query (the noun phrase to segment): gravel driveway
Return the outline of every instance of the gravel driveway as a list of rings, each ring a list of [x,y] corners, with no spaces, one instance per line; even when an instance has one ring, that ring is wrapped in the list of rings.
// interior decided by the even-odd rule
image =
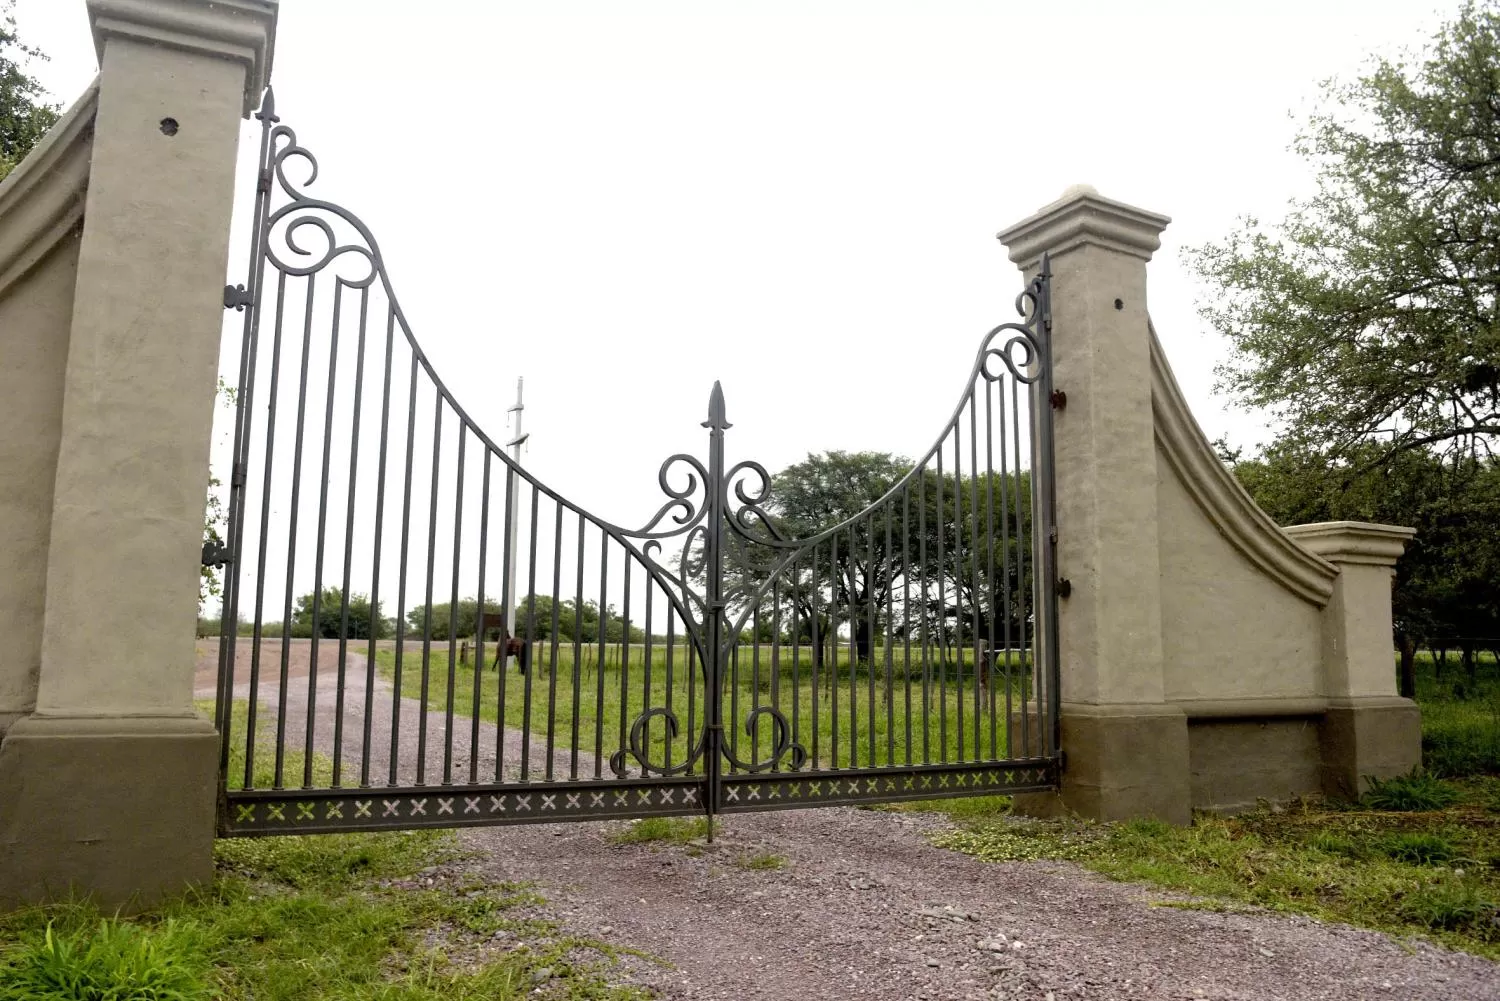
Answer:
[[[1467,955],[1305,918],[1160,907],[1179,898],[1140,885],[1111,883],[1068,863],[987,863],[930,846],[926,834],[946,823],[937,817],[835,807],[719,818],[719,839],[705,850],[655,844],[615,845],[605,839],[622,821],[469,829],[459,835],[479,857],[465,865],[495,879],[536,881],[554,918],[576,934],[643,950],[667,965],[628,958],[617,975],[679,999],[1037,999],[1239,999],[1261,1001],[1374,998],[1500,1000],[1500,965]],[[306,646],[294,644],[289,657],[303,683],[288,686],[288,730],[301,737],[306,718]],[[389,748],[390,686],[378,677],[370,696],[376,709],[372,746],[380,772]],[[365,696],[363,659],[350,655],[346,694],[345,733],[359,733]],[[335,715],[333,678],[319,676],[314,742],[330,752]],[[441,773],[443,717],[433,712],[429,725],[428,780]],[[480,726],[480,771],[493,768],[496,729]],[[399,743],[403,773],[416,755],[416,731],[407,722]],[[754,852],[784,857],[781,869],[745,869],[741,863]],[[455,727],[455,758],[467,766],[470,726]],[[199,697],[213,694],[212,670],[199,673]],[[200,641],[200,664],[212,665],[215,642]],[[515,760],[516,733],[504,734],[508,759]],[[404,699],[403,717],[415,721],[419,706]],[[275,688],[261,687],[261,701],[275,701]],[[346,761],[359,753],[346,745]]]

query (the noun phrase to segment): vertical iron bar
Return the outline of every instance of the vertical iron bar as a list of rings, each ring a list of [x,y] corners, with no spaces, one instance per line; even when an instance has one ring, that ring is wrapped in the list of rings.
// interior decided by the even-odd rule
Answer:
[[[318,526],[315,554],[314,586],[312,609],[312,634],[310,645],[304,772],[303,788],[312,787],[316,715],[318,662],[321,627],[321,607],[323,592],[323,569],[326,540],[329,469],[331,460],[332,426],[336,386],[337,358],[342,300],[345,283],[340,279],[335,279],[335,293],[330,338],[329,374],[325,410]]]
[[[535,604],[537,540],[539,513],[539,491],[534,482],[531,486],[532,497],[529,527],[529,551],[526,639],[524,649],[525,665],[523,669],[524,681],[521,762],[521,782],[530,781],[530,747],[533,695],[535,624]]]
[[[443,772],[443,785],[452,784],[452,774],[456,687],[456,672],[458,664],[458,639],[457,635],[460,569],[462,552],[462,537],[465,463],[468,428],[461,421],[459,425],[456,464],[457,469],[454,509],[454,523],[453,562],[451,580],[447,683],[445,709],[445,738]],[[477,716],[477,706],[470,709]]]
[[[389,426],[391,375],[395,317],[395,310],[388,305],[386,344],[384,357],[380,439],[376,491],[370,602],[371,626],[367,654],[360,786],[370,786],[371,748],[377,649],[381,620],[379,614],[379,583],[384,521],[385,487],[387,468],[387,438]],[[399,701],[399,689],[392,697]]]
[[[577,579],[576,583],[572,683],[572,712],[570,754],[570,779],[578,779],[579,743],[580,733],[582,638],[584,594],[585,520],[580,512],[578,520],[577,563]],[[601,622],[607,617],[605,607],[598,608],[598,616]]]
[[[831,586],[829,608],[829,645],[832,649],[833,663],[829,669],[831,679],[829,704],[831,720],[831,745],[832,767],[836,769],[841,767],[839,756],[840,721],[838,699],[840,684],[838,669],[839,645],[837,641],[837,613],[841,575],[838,566],[838,541],[836,531],[830,538],[830,576]]]
[[[406,599],[411,517],[415,427],[418,383],[417,379],[418,359],[413,351],[409,374],[409,394],[406,434],[402,518],[398,586],[398,604],[396,620],[396,641],[393,676],[392,720],[390,740],[389,774],[388,785],[398,785],[400,718],[404,690],[403,679],[404,643],[406,631]]]
[[[974,674],[974,734],[972,746],[975,761],[981,759],[980,747],[983,724],[983,704],[985,697],[983,690],[988,688],[987,677],[985,685],[981,686],[980,668],[982,647],[980,618],[981,604],[980,549],[984,543],[979,534],[978,502],[979,494],[977,434],[977,408],[975,388],[971,383],[968,396],[968,406],[970,417],[970,479],[971,495],[970,502],[971,622],[972,669]]]
[[[555,752],[556,708],[560,621],[560,594],[563,516],[563,505],[555,500],[552,608],[552,619],[549,637],[549,673],[547,715],[545,779],[550,782],[554,777]],[[574,609],[574,633],[578,628],[579,609]]]
[[[1022,543],[1022,504],[1020,494],[1021,463],[1019,405],[1020,387],[1016,386],[1012,393],[1012,435],[1017,483],[1016,510],[1017,526],[1017,592],[1024,594],[1026,548]],[[1026,624],[1025,606],[1023,600],[1018,618],[1021,671],[1022,743],[1024,756],[1031,757],[1035,755],[1030,738],[1030,710],[1028,704],[1028,685],[1031,667]],[[1032,517],[1033,532],[1036,521],[1035,511]],[[1031,533],[1023,533],[1028,541],[1033,537]],[[1033,615],[1038,611],[1033,598]],[[1036,472],[1032,470],[1031,477],[1034,482]],[[1033,568],[1033,578],[1037,574]],[[1034,579],[1033,590],[1037,586]]]
[[[491,451],[486,445],[484,452],[481,490],[478,577],[476,601],[476,629],[471,711],[469,784],[478,782],[477,772],[480,738],[481,707],[483,700],[482,682],[485,675],[484,646],[483,642],[486,607],[485,585],[486,581],[489,511],[491,491]],[[504,719],[497,716],[496,729],[504,731]],[[503,686],[504,670],[498,672],[498,679]]]
[[[338,656],[332,780],[333,788],[341,787],[343,748],[343,731],[348,644],[351,577],[354,543],[353,534],[358,471],[359,437],[368,313],[368,287],[361,287],[360,292],[359,325],[356,354],[356,365],[350,441],[350,457],[344,549],[344,561],[341,591],[342,607]],[[371,605],[369,631],[374,634],[375,614]]]
[[[253,788],[255,737],[257,726],[266,570],[272,490],[272,476],[285,301],[286,273],[277,271],[277,308],[274,328],[271,367],[271,379],[267,408],[266,442],[257,558],[255,615],[253,631],[251,670],[248,695],[245,769],[243,789]],[[284,619],[282,647],[285,651],[287,640],[287,623]],[[226,729],[222,735],[223,747],[227,752],[229,735]]]
[[[877,735],[875,698],[876,694],[876,676],[874,646],[876,631],[874,586],[875,574],[875,529],[872,514],[866,518],[866,529],[868,536],[868,556],[865,575],[867,658],[867,691],[866,710],[868,714],[867,731],[867,766],[874,766],[876,762],[876,751]]]
[[[887,752],[884,764],[889,767],[895,765],[895,733],[893,671],[894,619],[894,583],[895,563],[892,527],[894,504],[893,499],[884,505],[885,536],[886,592],[885,613],[886,627],[884,639],[885,696],[887,714]]]
[[[609,606],[607,602],[607,576],[609,539],[608,532],[601,528],[601,560],[600,571],[598,653],[595,667],[596,675],[594,778],[602,778],[604,705],[605,699],[605,654],[607,642],[607,622]],[[622,704],[621,713],[625,710]]]
[[[821,584],[818,574],[818,547],[815,543],[810,552],[810,657],[811,719],[810,723],[812,748],[811,759],[813,769],[821,769],[821,759],[819,754],[820,732],[820,678],[823,640],[819,615],[819,600],[821,593]]]
[[[903,663],[903,677],[905,720],[905,764],[911,766],[913,739],[912,729],[911,632],[910,603],[911,588],[910,547],[911,546],[909,481],[902,491],[903,516],[902,521],[903,639],[904,646]]]
[[[926,469],[924,464],[919,470],[919,532],[918,536],[920,585],[919,594],[922,604],[919,621],[921,637],[922,683],[922,710],[923,764],[931,763],[930,745],[931,701],[931,672],[928,625],[930,602],[927,576],[928,572],[926,524],[927,518]]]
[[[947,527],[945,484],[941,444],[936,451],[937,505],[937,570],[939,595],[937,629],[938,635],[939,693],[939,732],[942,762],[948,762],[947,729],[947,633],[946,629],[947,595],[947,562],[945,556],[945,538]]]
[[[964,527],[962,495],[963,476],[961,462],[962,418],[961,411],[952,424],[953,437],[954,517],[952,523],[953,530],[952,577],[954,588],[954,619],[953,648],[955,655],[955,672],[954,687],[956,706],[954,719],[957,743],[955,760],[962,762],[965,758],[964,670],[964,623],[962,590],[964,549],[963,544]]]
[[[513,508],[520,495],[515,488],[516,468],[503,453],[494,453],[501,459],[506,471],[505,512],[503,522],[502,587],[502,622],[501,635],[497,640],[496,662],[497,682],[497,712],[495,766],[495,782],[502,781],[506,732],[508,728],[506,709],[508,686],[508,649],[507,638],[518,639],[520,634],[516,613],[519,604],[518,597],[512,593],[513,568],[520,554],[513,552],[514,529],[518,513]],[[481,656],[476,665],[476,670],[486,670]]]
[[[1021,577],[1017,576],[1015,589],[1011,584],[1010,533],[1010,498],[1012,487],[1007,450],[1008,442],[1005,408],[1005,381],[1000,380],[997,391],[999,398],[997,410],[999,421],[1001,468],[1002,573],[1005,598],[1005,616],[1003,627],[1005,658],[1006,757],[1016,757],[1014,734],[1012,633],[1011,629],[1012,619],[1024,614],[1024,608],[1012,610],[1012,600],[1020,591]],[[1016,474],[1015,490],[1019,492],[1019,469]]]
[[[284,760],[290,635],[292,620],[296,538],[300,507],[300,486],[305,424],[306,396],[313,307],[317,274],[308,275],[306,293],[297,422],[294,444],[293,474],[289,518],[287,569],[278,701],[276,757],[274,789],[284,788]]]
[[[420,713],[418,723],[418,744],[416,768],[416,783],[421,786],[425,780],[428,710],[430,698],[430,669],[438,498],[441,462],[441,432],[444,397],[435,389],[435,399],[431,482],[429,506],[428,544],[420,690]]]
[[[995,571],[994,499],[994,470],[993,451],[994,419],[993,412],[994,382],[987,379],[985,383],[986,435],[986,518],[985,541],[987,552],[987,570],[986,585],[989,602],[989,618],[986,645],[986,655],[989,659],[988,709],[990,717],[990,758],[995,759],[1003,757],[998,747],[996,683],[1000,667],[1000,659],[995,647],[996,635],[996,619],[1006,607],[1000,602],[1001,590],[996,586]],[[1008,731],[1010,721],[1007,716],[1006,727]]]
[[[270,194],[268,168],[272,122],[276,121],[273,92],[268,88],[256,117],[262,124],[257,164],[259,179],[253,215],[251,244],[247,264],[247,280],[252,299],[245,316],[241,342],[240,374],[234,402],[236,408],[229,502],[225,525],[225,540],[231,558],[222,571],[220,640],[216,704],[215,708],[220,738],[219,784],[222,789],[227,783],[230,754],[232,710],[241,580],[240,570],[243,545],[244,490],[251,432],[251,409],[259,346],[260,315],[262,311]],[[252,644],[252,699],[247,707],[245,788],[252,787],[256,708],[253,691],[258,681],[260,633],[257,627]],[[263,563],[255,580],[257,620],[261,606],[264,574]],[[273,367],[271,406],[268,412],[268,442],[275,415],[274,409],[276,373]],[[278,358],[282,300],[278,294],[276,352]],[[263,527],[269,518],[269,508],[263,505],[260,514]],[[265,459],[269,477],[271,453],[268,444]],[[279,278],[284,288],[284,274]]]
[[[1052,350],[1052,318],[1050,304],[1050,257],[1044,254],[1036,283],[1037,295],[1034,330],[1039,335],[1041,372],[1032,405],[1039,415],[1037,436],[1033,444],[1033,479],[1040,481],[1040,511],[1033,511],[1033,527],[1040,525],[1043,566],[1037,575],[1041,582],[1038,607],[1045,610],[1046,632],[1043,642],[1043,662],[1041,669],[1047,688],[1049,720],[1047,730],[1050,743],[1046,750],[1049,756],[1057,756],[1060,746],[1060,645],[1056,581],[1058,577],[1053,413],[1050,404],[1053,389]]]

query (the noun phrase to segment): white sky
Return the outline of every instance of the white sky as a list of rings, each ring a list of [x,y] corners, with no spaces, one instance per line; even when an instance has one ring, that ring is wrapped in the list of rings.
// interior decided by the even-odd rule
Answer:
[[[1243,213],[1274,221],[1311,176],[1287,147],[1322,78],[1353,73],[1368,53],[1422,42],[1458,4],[1433,0],[1262,0],[1258,2],[831,2],[392,2],[388,0],[283,0],[273,74],[280,117],[322,161],[314,193],[352,209],[373,229],[414,332],[461,403],[501,441],[517,375],[526,376],[528,468],[587,508],[619,523],[638,524],[659,506],[656,467],[670,451],[704,452],[702,420],[712,380],[723,380],[730,418],[729,459],[756,458],[773,471],[825,448],[922,452],[951,412],[981,334],[1010,318],[1021,279],[993,235],[1078,183],[1174,218],[1151,269],[1150,309],[1179,380],[1206,433],[1251,446],[1270,438],[1263,421],[1211,393],[1225,345],[1200,319],[1181,248],[1224,236]],[[83,0],[19,0],[20,34],[53,57],[33,70],[65,105],[96,72]],[[245,122],[241,182],[228,282],[244,281],[256,122]]]

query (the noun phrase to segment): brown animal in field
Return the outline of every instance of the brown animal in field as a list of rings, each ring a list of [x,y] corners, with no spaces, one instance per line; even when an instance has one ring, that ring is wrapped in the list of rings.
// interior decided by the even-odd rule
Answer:
[[[511,636],[508,632],[504,613],[494,613],[480,612],[477,632],[477,638],[487,637],[492,631],[498,631],[498,639],[496,645],[496,655],[493,666],[498,669],[504,659],[515,656],[518,662],[518,672],[525,673],[529,668],[529,647],[520,638]]]

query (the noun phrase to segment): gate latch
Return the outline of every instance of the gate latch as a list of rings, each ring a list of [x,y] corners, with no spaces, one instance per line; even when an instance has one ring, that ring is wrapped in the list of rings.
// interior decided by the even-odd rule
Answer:
[[[1056,593],[1059,597],[1066,598],[1070,596],[1072,588],[1070,579],[1066,578],[1059,578],[1056,583]]]
[[[253,297],[243,284],[224,286],[223,302],[224,308],[240,311],[249,306],[253,305]]]
[[[221,541],[215,540],[204,541],[202,552],[202,566],[220,568],[232,561],[230,554],[226,547]]]
[[[1061,410],[1065,409],[1067,402],[1067,396],[1065,392],[1061,390],[1054,390],[1050,396],[1050,404],[1053,409],[1057,410]]]

